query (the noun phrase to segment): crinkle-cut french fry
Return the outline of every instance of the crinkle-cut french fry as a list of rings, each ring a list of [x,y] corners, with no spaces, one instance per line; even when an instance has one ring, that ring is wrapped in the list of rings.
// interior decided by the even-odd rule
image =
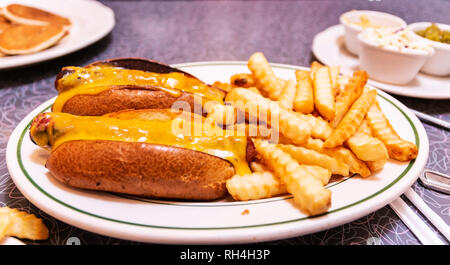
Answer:
[[[240,110],[245,112],[247,116],[256,116],[258,120],[270,125],[274,130],[279,132],[296,144],[300,144],[306,141],[311,136],[311,125],[305,120],[297,116],[295,112],[279,107],[278,102],[272,101],[247,89],[241,88],[236,88],[226,95],[226,101],[234,104],[236,108],[246,108]],[[272,124],[272,120],[276,120],[276,124]],[[251,112],[257,112],[255,113],[249,113]]]
[[[247,88],[253,91],[259,91],[256,93],[260,94],[265,97],[269,97],[267,92],[264,90],[264,86],[260,83],[258,79],[254,77],[253,73],[252,75],[254,83],[254,85],[255,86]],[[276,79],[280,80],[279,78]]]
[[[367,82],[368,77],[366,71],[356,71],[345,86],[336,99],[336,114],[334,118],[330,124],[333,128],[336,128],[357,98],[359,98],[363,91],[364,87]]]
[[[280,82],[278,78],[276,77],[265,56],[261,52],[257,52],[250,57],[248,61],[248,67],[257,81],[262,87],[261,87],[269,97],[274,100],[278,100],[278,99],[282,92],[284,83]]]
[[[343,90],[345,87],[349,82],[352,77],[351,75],[345,74],[341,74],[343,75],[339,75],[337,81],[338,87],[339,85],[340,90]]]
[[[386,160],[388,157],[388,152],[383,142],[377,138],[371,136],[364,133],[356,133],[349,138],[346,142],[351,151],[361,160],[366,161],[373,161]]]
[[[323,68],[321,67],[326,67],[320,63],[316,61],[313,61],[311,64],[310,71],[311,69],[311,76],[310,76],[312,81],[313,80],[314,80],[315,75],[318,69]]]
[[[337,81],[338,92],[335,98],[336,98],[336,102],[338,98],[344,90],[346,85],[348,84],[351,78],[351,76],[349,75],[339,75]]]
[[[363,177],[367,177],[371,174],[370,170],[363,161],[359,160],[351,151],[343,147],[337,147],[329,153],[327,152],[329,152],[326,148],[325,153],[326,153],[330,155],[334,154],[339,156],[344,159],[344,161],[348,164],[350,168],[350,172],[358,174]]]
[[[314,89],[315,107],[324,118],[329,121],[333,120],[335,113],[335,101],[329,69],[328,67],[321,67],[316,71],[314,79],[313,78]]]
[[[302,146],[306,147],[306,148],[314,150],[318,152],[326,154],[339,160],[347,164],[349,167],[351,173],[355,173],[360,175],[363,177],[368,177],[371,173],[369,169],[365,163],[357,158],[351,151],[341,146],[333,148],[324,148],[324,142],[319,139],[315,139],[309,138]]]
[[[49,234],[47,227],[43,223],[42,219],[38,218],[33,214],[28,213],[7,207],[0,207],[0,216],[7,215],[9,220],[9,224],[8,229],[5,236],[10,236],[17,237],[25,239],[38,240],[44,240],[48,238]]]
[[[272,142],[270,143],[283,144],[294,144],[292,140],[288,139],[288,138],[281,134],[279,134],[278,142]]]
[[[324,145],[326,148],[335,147],[341,145],[351,136],[356,132],[364,118],[370,107],[376,100],[376,90],[367,90],[354,102],[350,109],[336,128],[328,139],[325,141]]]
[[[366,117],[362,122],[356,133],[362,133],[367,135],[372,136],[371,128],[370,127],[368,123],[367,118]]]
[[[387,161],[387,159],[383,159],[385,160],[371,161],[367,161],[365,162],[366,164],[369,168],[372,173],[379,171],[383,168]]]
[[[237,73],[239,74],[235,74],[230,77],[230,84],[234,87],[242,87],[247,88],[252,87],[256,85],[252,74],[246,73]]]
[[[255,146],[257,151],[263,158],[266,164],[280,179],[286,186],[288,192],[294,196],[294,201],[299,207],[303,211],[311,215],[315,215],[323,213],[327,211],[331,204],[331,191],[324,188],[323,184],[319,181],[320,177],[317,175],[331,175],[331,172],[323,168],[303,165],[299,165],[290,155],[284,152],[275,145],[259,140],[255,140]]]
[[[236,200],[244,201],[262,199],[266,198],[270,198],[274,196],[282,194],[287,193],[286,186],[281,182],[279,178],[271,172],[267,171],[265,172],[258,172],[242,176],[238,175],[233,176],[232,178],[227,180],[226,185],[228,191],[231,196]]]
[[[367,121],[367,117],[363,121],[354,135],[347,140],[347,144],[358,157],[359,159],[364,160],[364,156],[365,156],[369,153],[377,154],[380,159],[373,161],[364,161],[369,168],[372,173],[379,171],[383,168],[386,163],[389,156],[387,150],[386,146],[384,144],[380,139],[373,137],[372,132]],[[362,134],[368,136],[366,137],[374,138],[379,146],[378,148],[369,147],[362,145],[359,151],[351,147],[349,143],[354,142],[354,138],[359,136]],[[358,156],[357,152],[364,153],[364,154]]]
[[[318,117],[314,117],[313,115],[309,114],[306,115],[298,113],[297,115],[306,120],[312,127],[311,136],[314,138],[325,140],[332,134],[333,130],[327,121],[323,120],[320,116]]]
[[[333,91],[335,96],[339,93],[339,89],[337,81],[340,71],[340,66],[330,66],[329,69],[330,75]]]
[[[294,81],[293,80],[289,80],[285,82],[284,81],[285,85],[283,91],[279,98],[279,102],[280,106],[286,109],[291,110],[293,109],[293,106],[295,97],[296,89],[296,85]]]
[[[277,145],[284,151],[288,153],[300,164],[310,165],[314,165],[322,167],[329,170],[334,174],[338,174],[344,176],[349,176],[349,166],[345,163],[325,154],[309,149],[303,147],[291,145],[281,145]],[[329,179],[322,179],[324,186],[328,183]]]
[[[308,114],[314,111],[314,102],[313,89],[310,71],[300,70],[295,71],[297,84],[296,88],[296,92],[294,102],[294,110],[301,113]]]
[[[259,95],[262,95],[258,88],[254,86],[250,87],[248,89],[253,92]]]
[[[207,115],[207,119],[210,119],[214,121],[218,124],[221,125],[225,125],[232,124],[236,123],[236,110],[233,106],[229,105],[224,105],[219,103],[215,101],[208,101],[204,106],[208,114]]]
[[[241,123],[237,124],[234,124],[226,126],[226,132],[233,132],[233,135],[238,136],[245,136],[258,138],[265,139],[272,139],[273,135],[271,134],[277,133],[277,132],[266,126],[261,126],[254,124]]]
[[[389,153],[389,157],[395,159],[399,161],[408,161],[417,157],[418,151],[417,146],[413,143],[401,139],[387,119],[383,113],[377,102],[371,106],[367,114],[367,120],[373,134],[375,136],[381,140],[385,145]]]
[[[260,162],[254,161],[250,163],[250,167],[253,172],[265,172],[270,170],[263,164]]]
[[[231,84],[218,81],[217,81],[213,83],[212,86],[217,87],[227,92],[231,91],[232,90],[232,86]]]
[[[322,140],[318,139],[309,138],[305,143],[300,146],[302,146],[309,149],[319,152],[324,153],[325,148],[324,148],[323,144],[324,142]],[[333,149],[328,149],[331,150]]]

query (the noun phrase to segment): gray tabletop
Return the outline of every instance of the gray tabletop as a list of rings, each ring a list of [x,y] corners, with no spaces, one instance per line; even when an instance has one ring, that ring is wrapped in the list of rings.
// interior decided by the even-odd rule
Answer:
[[[43,63],[18,69],[0,71],[0,206],[17,207],[34,213],[43,218],[50,231],[50,239],[42,242],[24,241],[29,244],[65,244],[69,237],[78,237],[82,244],[138,244],[133,242],[110,238],[84,231],[59,221],[41,211],[24,198],[11,179],[6,166],[5,149],[11,132],[28,113],[46,100],[56,95],[53,82],[61,67],[69,65],[84,65],[96,60],[114,57],[141,57],[152,58],[169,64],[187,62],[217,60],[246,60],[254,51],[262,51],[271,62],[307,66],[314,59],[310,49],[314,35],[330,26],[337,24],[339,14],[352,9],[367,9],[388,12],[401,17],[408,23],[423,21],[431,21],[450,24],[450,1],[373,0],[319,1],[108,1],[101,1],[114,10],[116,17],[116,26],[110,35],[89,47],[69,55]],[[418,240],[390,208],[386,207],[353,222],[325,231],[304,236],[277,241],[269,244],[366,244],[369,238],[380,238],[382,244],[421,244]],[[424,123],[430,142],[430,153],[427,167],[450,175],[450,132]],[[450,100],[425,100],[395,96],[405,105],[450,122]],[[450,196],[426,189],[420,183],[415,183],[413,188],[437,214],[450,224]]]

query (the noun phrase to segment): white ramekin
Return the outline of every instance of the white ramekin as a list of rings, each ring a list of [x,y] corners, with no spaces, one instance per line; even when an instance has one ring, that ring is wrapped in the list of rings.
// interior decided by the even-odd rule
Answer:
[[[423,30],[430,26],[433,23],[429,22],[420,22],[414,23],[408,26],[414,34],[414,37],[419,40],[424,41],[432,45],[436,53],[430,58],[428,60],[421,69],[422,72],[429,74],[441,76],[445,76],[450,75],[450,44],[441,43],[441,42],[434,41],[424,38],[417,34],[415,34],[416,31]],[[440,29],[450,31],[450,25],[445,24],[435,23]]]
[[[344,40],[345,44],[348,51],[356,55],[360,54],[359,53],[359,43],[357,39],[358,34],[364,29],[362,27],[348,22],[352,22],[359,23],[361,15],[366,16],[369,20],[373,24],[385,27],[394,27],[399,28],[407,26],[406,22],[402,19],[396,16],[386,13],[374,11],[362,10],[355,10],[344,13],[340,16],[340,23],[345,27]]]
[[[412,81],[424,64],[434,53],[434,49],[429,52],[423,50],[405,49],[399,51],[387,48],[381,47],[364,39],[362,32],[357,37],[360,46],[359,61],[360,69],[364,70],[368,73],[369,78],[383,82],[399,85],[403,85]]]

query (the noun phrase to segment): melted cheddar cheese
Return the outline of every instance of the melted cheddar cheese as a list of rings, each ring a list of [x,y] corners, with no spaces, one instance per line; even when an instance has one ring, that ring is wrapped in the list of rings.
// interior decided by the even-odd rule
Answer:
[[[70,71],[61,78],[57,80],[57,86],[59,94],[53,106],[53,111],[57,112],[61,112],[66,102],[71,98],[77,95],[94,95],[110,89],[113,86],[134,85],[139,86],[149,86],[166,92],[175,97],[179,97],[183,91],[195,94],[204,97],[209,100],[223,102],[224,92],[205,84],[196,78],[177,72],[164,74],[119,68],[106,65],[83,67],[66,67],[62,70]]]
[[[104,140],[130,142],[137,142],[157,144],[178,147],[202,152],[222,158],[232,163],[235,168],[237,174],[242,175],[251,173],[246,160],[247,138],[234,135],[213,124],[202,123],[201,116],[197,116],[200,119],[188,120],[184,117],[172,119],[155,119],[151,120],[137,119],[120,119],[102,116],[98,117],[86,116],[77,116],[69,114],[52,112],[43,114],[40,118],[47,121],[45,126],[39,126],[38,122],[34,123],[30,129],[30,133],[32,138],[35,143],[41,146],[50,146],[51,150],[55,150],[58,146],[64,143],[77,140]]]

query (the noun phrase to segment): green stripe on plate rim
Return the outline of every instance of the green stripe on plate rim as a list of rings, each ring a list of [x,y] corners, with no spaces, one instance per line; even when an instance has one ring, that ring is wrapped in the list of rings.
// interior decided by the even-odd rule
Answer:
[[[21,150],[23,139],[31,124],[31,120],[22,132],[17,145],[17,157],[19,165],[23,173],[33,186],[34,186],[41,192],[49,198],[58,203],[77,212],[93,217],[113,222],[129,225],[144,227],[164,229],[187,230],[213,230],[234,229],[251,228],[284,224],[288,223],[297,222],[341,211],[349,208],[364,202],[382,193],[391,187],[407,174],[414,164],[415,160],[410,161],[408,165],[402,173],[397,178],[380,190],[360,200],[345,206],[327,212],[319,215],[300,218],[270,223],[242,226],[220,227],[175,227],[151,225],[124,221],[102,216],[79,209],[64,202],[56,198],[52,195],[48,193],[33,180],[24,167],[21,155]],[[419,149],[420,147],[420,141],[416,127],[404,111],[391,101],[384,96],[378,94],[378,96],[382,98],[397,108],[408,121],[414,133],[415,139],[415,143]],[[296,68],[295,66],[291,67],[283,66],[272,64],[276,67],[289,69]],[[51,105],[41,111],[40,113],[44,112],[49,109],[50,109]],[[227,63],[230,65],[243,65],[239,63]],[[252,203],[246,203],[251,204],[265,203],[265,202],[256,202]],[[180,206],[175,204],[165,203],[161,203],[164,204]],[[279,199],[282,200],[286,200],[293,197]],[[268,203],[280,200],[273,200],[267,202]],[[246,204],[234,204],[240,206]],[[221,207],[221,205],[213,205],[217,206]],[[348,179],[347,177],[342,182]],[[192,205],[184,205],[187,206],[194,206]]]

